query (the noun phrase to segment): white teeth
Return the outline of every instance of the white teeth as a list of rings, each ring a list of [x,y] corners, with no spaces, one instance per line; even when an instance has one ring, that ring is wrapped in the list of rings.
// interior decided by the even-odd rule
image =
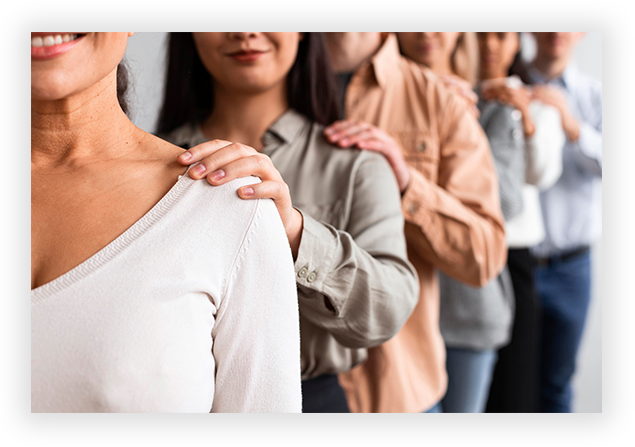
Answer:
[[[62,34],[64,35],[57,34],[59,35],[37,36],[31,38],[31,46],[36,47],[59,45],[63,43],[69,42],[74,40],[78,38],[78,34]]]

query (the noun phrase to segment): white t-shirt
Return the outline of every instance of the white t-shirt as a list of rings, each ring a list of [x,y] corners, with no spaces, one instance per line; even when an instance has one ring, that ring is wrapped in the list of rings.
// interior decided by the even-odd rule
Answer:
[[[288,242],[279,216],[271,200],[241,200],[235,191],[241,186],[258,182],[254,177],[238,179],[218,188],[183,175],[168,193],[145,215],[124,233],[92,257],[60,277],[33,290],[31,296],[31,412],[301,412],[299,317],[293,262]]]

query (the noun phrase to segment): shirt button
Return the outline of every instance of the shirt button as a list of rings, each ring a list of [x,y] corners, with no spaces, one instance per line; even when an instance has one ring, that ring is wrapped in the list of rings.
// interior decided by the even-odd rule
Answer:
[[[313,282],[316,278],[317,276],[315,271],[313,272],[312,272],[308,275],[307,280],[309,282]]]
[[[302,278],[306,276],[308,271],[307,267],[302,267],[298,273],[298,277]]]
[[[512,133],[513,138],[516,139],[520,139],[522,136],[522,132],[518,129],[514,129]]]
[[[512,120],[513,119],[517,121],[521,119],[522,117],[522,115],[520,111],[515,109],[511,113]]]

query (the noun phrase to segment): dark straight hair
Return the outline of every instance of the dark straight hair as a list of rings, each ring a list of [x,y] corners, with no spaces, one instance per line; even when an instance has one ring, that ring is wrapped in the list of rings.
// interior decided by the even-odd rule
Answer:
[[[214,104],[213,79],[203,64],[198,54],[192,33],[170,33],[167,51],[167,68],[164,95],[157,127],[157,134],[165,134],[185,124],[198,124],[211,115]],[[287,76],[287,99],[290,107],[304,115],[312,121],[326,125],[340,118],[339,94],[336,79],[330,68],[324,37],[322,33],[303,33],[303,37],[300,41],[296,59]]]
[[[127,115],[129,111],[129,107],[126,96],[128,89],[129,85],[129,81],[128,70],[125,60],[123,60],[118,64],[117,71],[116,80],[117,86],[116,88],[118,101],[123,111]]]
[[[525,64],[522,59],[522,36],[520,32],[518,33],[519,49],[515,56],[513,61],[508,71],[508,76],[517,75],[522,81],[524,83],[528,85],[531,84],[531,81]]]

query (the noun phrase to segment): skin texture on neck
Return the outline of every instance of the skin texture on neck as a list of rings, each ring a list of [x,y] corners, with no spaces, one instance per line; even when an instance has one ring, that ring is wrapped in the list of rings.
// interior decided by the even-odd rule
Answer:
[[[47,99],[41,95],[32,100],[31,126],[31,289],[53,280],[86,260],[115,239],[152,208],[170,189],[184,170],[175,160],[183,150],[139,129],[126,116],[118,103],[116,87],[116,69],[80,92],[57,99]]]
[[[331,67],[335,73],[348,73],[353,72],[374,55],[380,49],[382,42],[381,33],[377,32],[354,33],[350,32],[346,33],[325,33]]]
[[[289,108],[286,91],[286,81],[285,81],[264,92],[255,93],[225,89],[216,82],[214,86],[215,101],[212,115],[203,123],[202,128],[205,135],[210,138],[238,142],[250,146],[259,151],[263,149],[262,137],[271,125]]]
[[[116,93],[116,69],[103,79],[84,91],[70,97],[53,101],[44,101],[32,100],[31,125],[31,154],[32,166],[63,167],[103,159],[110,159],[122,157],[136,148],[146,134],[132,124],[119,105]]]

